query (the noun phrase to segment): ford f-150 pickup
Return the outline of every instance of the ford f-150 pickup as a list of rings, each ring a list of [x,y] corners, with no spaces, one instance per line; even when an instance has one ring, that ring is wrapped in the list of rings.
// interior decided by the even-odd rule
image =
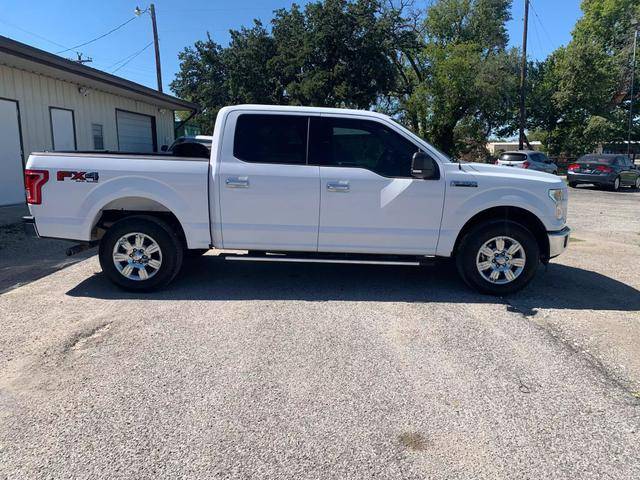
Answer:
[[[185,255],[196,255],[212,248],[245,251],[223,255],[227,260],[369,263],[393,265],[421,265],[436,257],[454,257],[460,275],[468,285],[484,293],[503,295],[519,290],[531,280],[541,262],[545,263],[566,249],[570,231],[566,225],[567,189],[562,179],[547,173],[499,166],[456,162],[387,116],[369,111],[300,107],[245,105],[222,108],[217,116],[211,149],[190,146],[190,151],[154,155],[100,152],[47,152],[30,154],[25,170],[27,197],[31,215],[24,219],[38,236],[76,240],[88,245],[99,244],[99,260],[106,277],[124,289],[147,291],[168,285],[178,273]]]

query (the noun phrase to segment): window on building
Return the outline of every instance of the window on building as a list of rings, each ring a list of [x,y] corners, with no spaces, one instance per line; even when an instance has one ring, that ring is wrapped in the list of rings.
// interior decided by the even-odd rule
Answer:
[[[309,163],[324,166],[332,166],[364,168],[386,177],[411,177],[411,165],[413,156],[420,148],[385,125],[374,121],[339,118],[312,118],[311,125],[311,135],[309,153]]]
[[[94,123],[92,126],[93,145],[95,150],[104,150],[103,125]]]
[[[234,141],[234,157],[247,162],[282,164],[306,164],[307,133],[308,127],[308,116],[249,114],[244,114],[239,116],[237,120]]]

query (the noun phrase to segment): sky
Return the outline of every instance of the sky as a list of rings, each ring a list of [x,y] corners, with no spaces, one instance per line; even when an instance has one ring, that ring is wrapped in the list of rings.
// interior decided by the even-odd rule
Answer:
[[[134,8],[139,5],[141,9],[148,7],[148,3],[138,3],[134,0],[0,0],[0,34],[44,50],[69,58],[76,58],[76,50],[93,59],[88,65],[150,87],[156,88],[155,60],[153,50],[151,21],[148,15],[134,16]],[[207,30],[216,42],[226,46],[229,40],[228,30],[250,25],[255,17],[268,26],[274,9],[291,7],[292,0],[155,0],[164,90],[169,93],[169,84],[179,69],[178,53],[186,46],[206,37]],[[574,24],[581,14],[579,6],[581,0],[531,0],[529,23],[528,48],[530,58],[541,59],[560,46],[569,42]],[[514,0],[511,20],[508,25],[511,46],[520,46],[522,41],[522,23],[525,0]],[[106,33],[131,19],[126,25],[101,39],[82,47],[72,48]],[[427,4],[429,0],[416,0],[416,4]],[[299,5],[308,0],[298,0]]]

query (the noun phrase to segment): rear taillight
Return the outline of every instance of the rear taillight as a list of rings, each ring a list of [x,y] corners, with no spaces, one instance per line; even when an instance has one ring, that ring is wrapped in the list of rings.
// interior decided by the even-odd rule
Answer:
[[[610,167],[602,165],[600,165],[596,167],[595,170],[602,173],[609,173],[613,171],[614,170]]]
[[[524,161],[522,165],[523,166],[521,167],[526,169],[530,167],[530,162],[526,161]]]
[[[580,169],[580,165],[575,163],[568,165],[567,169],[568,171],[572,171]]]
[[[26,199],[28,204],[39,205],[42,201],[42,186],[48,181],[49,175],[48,170],[33,170],[27,169],[25,172],[25,177]]]

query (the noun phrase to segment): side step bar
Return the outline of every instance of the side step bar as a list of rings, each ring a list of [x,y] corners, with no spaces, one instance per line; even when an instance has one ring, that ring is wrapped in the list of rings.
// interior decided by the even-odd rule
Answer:
[[[376,265],[401,266],[420,266],[433,261],[434,257],[412,257],[408,260],[384,257],[382,255],[380,259],[375,259],[373,255],[363,258],[318,257],[306,256],[299,257],[284,255],[262,255],[240,254],[222,254],[223,258],[228,261],[244,261],[267,262],[313,263],[336,264]]]

